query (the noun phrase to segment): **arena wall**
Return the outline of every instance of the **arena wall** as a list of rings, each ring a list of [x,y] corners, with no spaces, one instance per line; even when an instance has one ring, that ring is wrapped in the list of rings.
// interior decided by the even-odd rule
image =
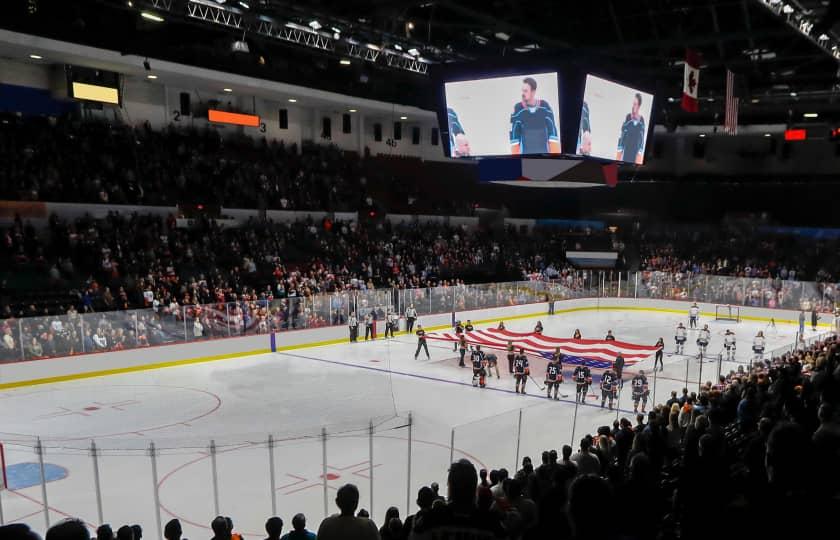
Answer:
[[[250,355],[270,352],[331,345],[348,341],[348,332],[346,326],[338,326],[280,332],[273,335],[265,334],[192,342],[113,352],[84,354],[68,357],[0,364],[0,390],[5,389],[146,370],[152,370],[204,362],[235,359]],[[686,315],[690,302],[653,299],[615,298],[585,298],[555,301],[555,316],[571,315],[583,311],[630,311],[672,313],[676,315]],[[539,303],[459,312],[454,317],[463,321],[470,319],[475,325],[495,325],[500,320],[511,320],[547,315],[547,303]],[[773,318],[777,324],[798,324],[799,311],[748,307],[740,306],[740,315],[743,320],[768,321]],[[439,330],[451,327],[452,312],[420,317],[420,321],[427,330]],[[698,303],[704,320],[715,317],[715,304]],[[822,320],[820,327],[831,327],[831,321]],[[810,315],[806,314],[807,324],[810,324]]]

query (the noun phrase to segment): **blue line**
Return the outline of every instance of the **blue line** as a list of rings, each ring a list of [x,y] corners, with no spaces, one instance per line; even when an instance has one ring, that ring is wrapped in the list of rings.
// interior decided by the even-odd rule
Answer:
[[[457,385],[469,387],[473,387],[471,383],[467,383],[435,377],[368,366],[347,363],[314,357],[295,354],[284,352],[278,352],[277,354],[342,366],[398,375],[430,381]],[[506,389],[500,388],[486,387],[481,390],[489,390],[511,394],[517,393]],[[527,394],[520,394],[526,397],[539,399],[544,401],[549,400],[540,394]],[[614,413],[616,410],[628,414],[636,414],[635,412],[616,408],[611,411],[605,407],[604,410]],[[580,403],[580,407],[591,407],[601,409],[600,405]],[[562,398],[555,400],[571,404],[576,402],[572,400]]]

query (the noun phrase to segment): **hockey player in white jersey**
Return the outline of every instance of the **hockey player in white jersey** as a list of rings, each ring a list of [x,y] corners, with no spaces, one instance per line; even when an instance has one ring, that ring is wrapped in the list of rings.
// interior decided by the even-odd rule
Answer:
[[[687,339],[687,331],[683,324],[679,323],[677,327],[675,332],[676,354],[684,354],[684,346]]]
[[[699,350],[699,356],[701,360],[706,354],[706,350],[710,342],[711,338],[711,334],[708,328],[708,325],[704,325],[703,329],[699,331],[698,337],[696,342]]]
[[[695,302],[689,309],[689,327],[692,329],[696,329],[700,311],[698,306]]]
[[[724,346],[726,353],[726,361],[734,361],[735,357],[736,347],[736,339],[735,335],[733,331],[727,328],[724,338]]]
[[[760,330],[753,340],[753,347],[752,347],[755,357],[755,361],[761,361],[763,358],[766,342],[763,332]]]

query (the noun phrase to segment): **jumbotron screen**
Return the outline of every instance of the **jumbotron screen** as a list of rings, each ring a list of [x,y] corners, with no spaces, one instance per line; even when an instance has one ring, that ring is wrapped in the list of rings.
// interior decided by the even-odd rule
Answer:
[[[558,72],[520,75],[445,83],[444,87],[448,121],[451,157],[473,157],[519,155],[556,154],[561,153],[560,134]]]
[[[577,155],[588,156],[631,163],[642,164],[644,160],[645,145],[650,127],[649,120],[652,108],[653,95],[633,88],[591,75],[587,75],[586,79],[576,151]]]

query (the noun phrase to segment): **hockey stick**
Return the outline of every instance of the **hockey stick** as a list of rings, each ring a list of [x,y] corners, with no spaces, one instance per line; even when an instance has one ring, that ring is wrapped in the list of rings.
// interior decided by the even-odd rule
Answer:
[[[539,391],[544,391],[545,389],[545,387],[540,385],[529,373],[528,378],[532,380],[536,386],[541,390]]]

